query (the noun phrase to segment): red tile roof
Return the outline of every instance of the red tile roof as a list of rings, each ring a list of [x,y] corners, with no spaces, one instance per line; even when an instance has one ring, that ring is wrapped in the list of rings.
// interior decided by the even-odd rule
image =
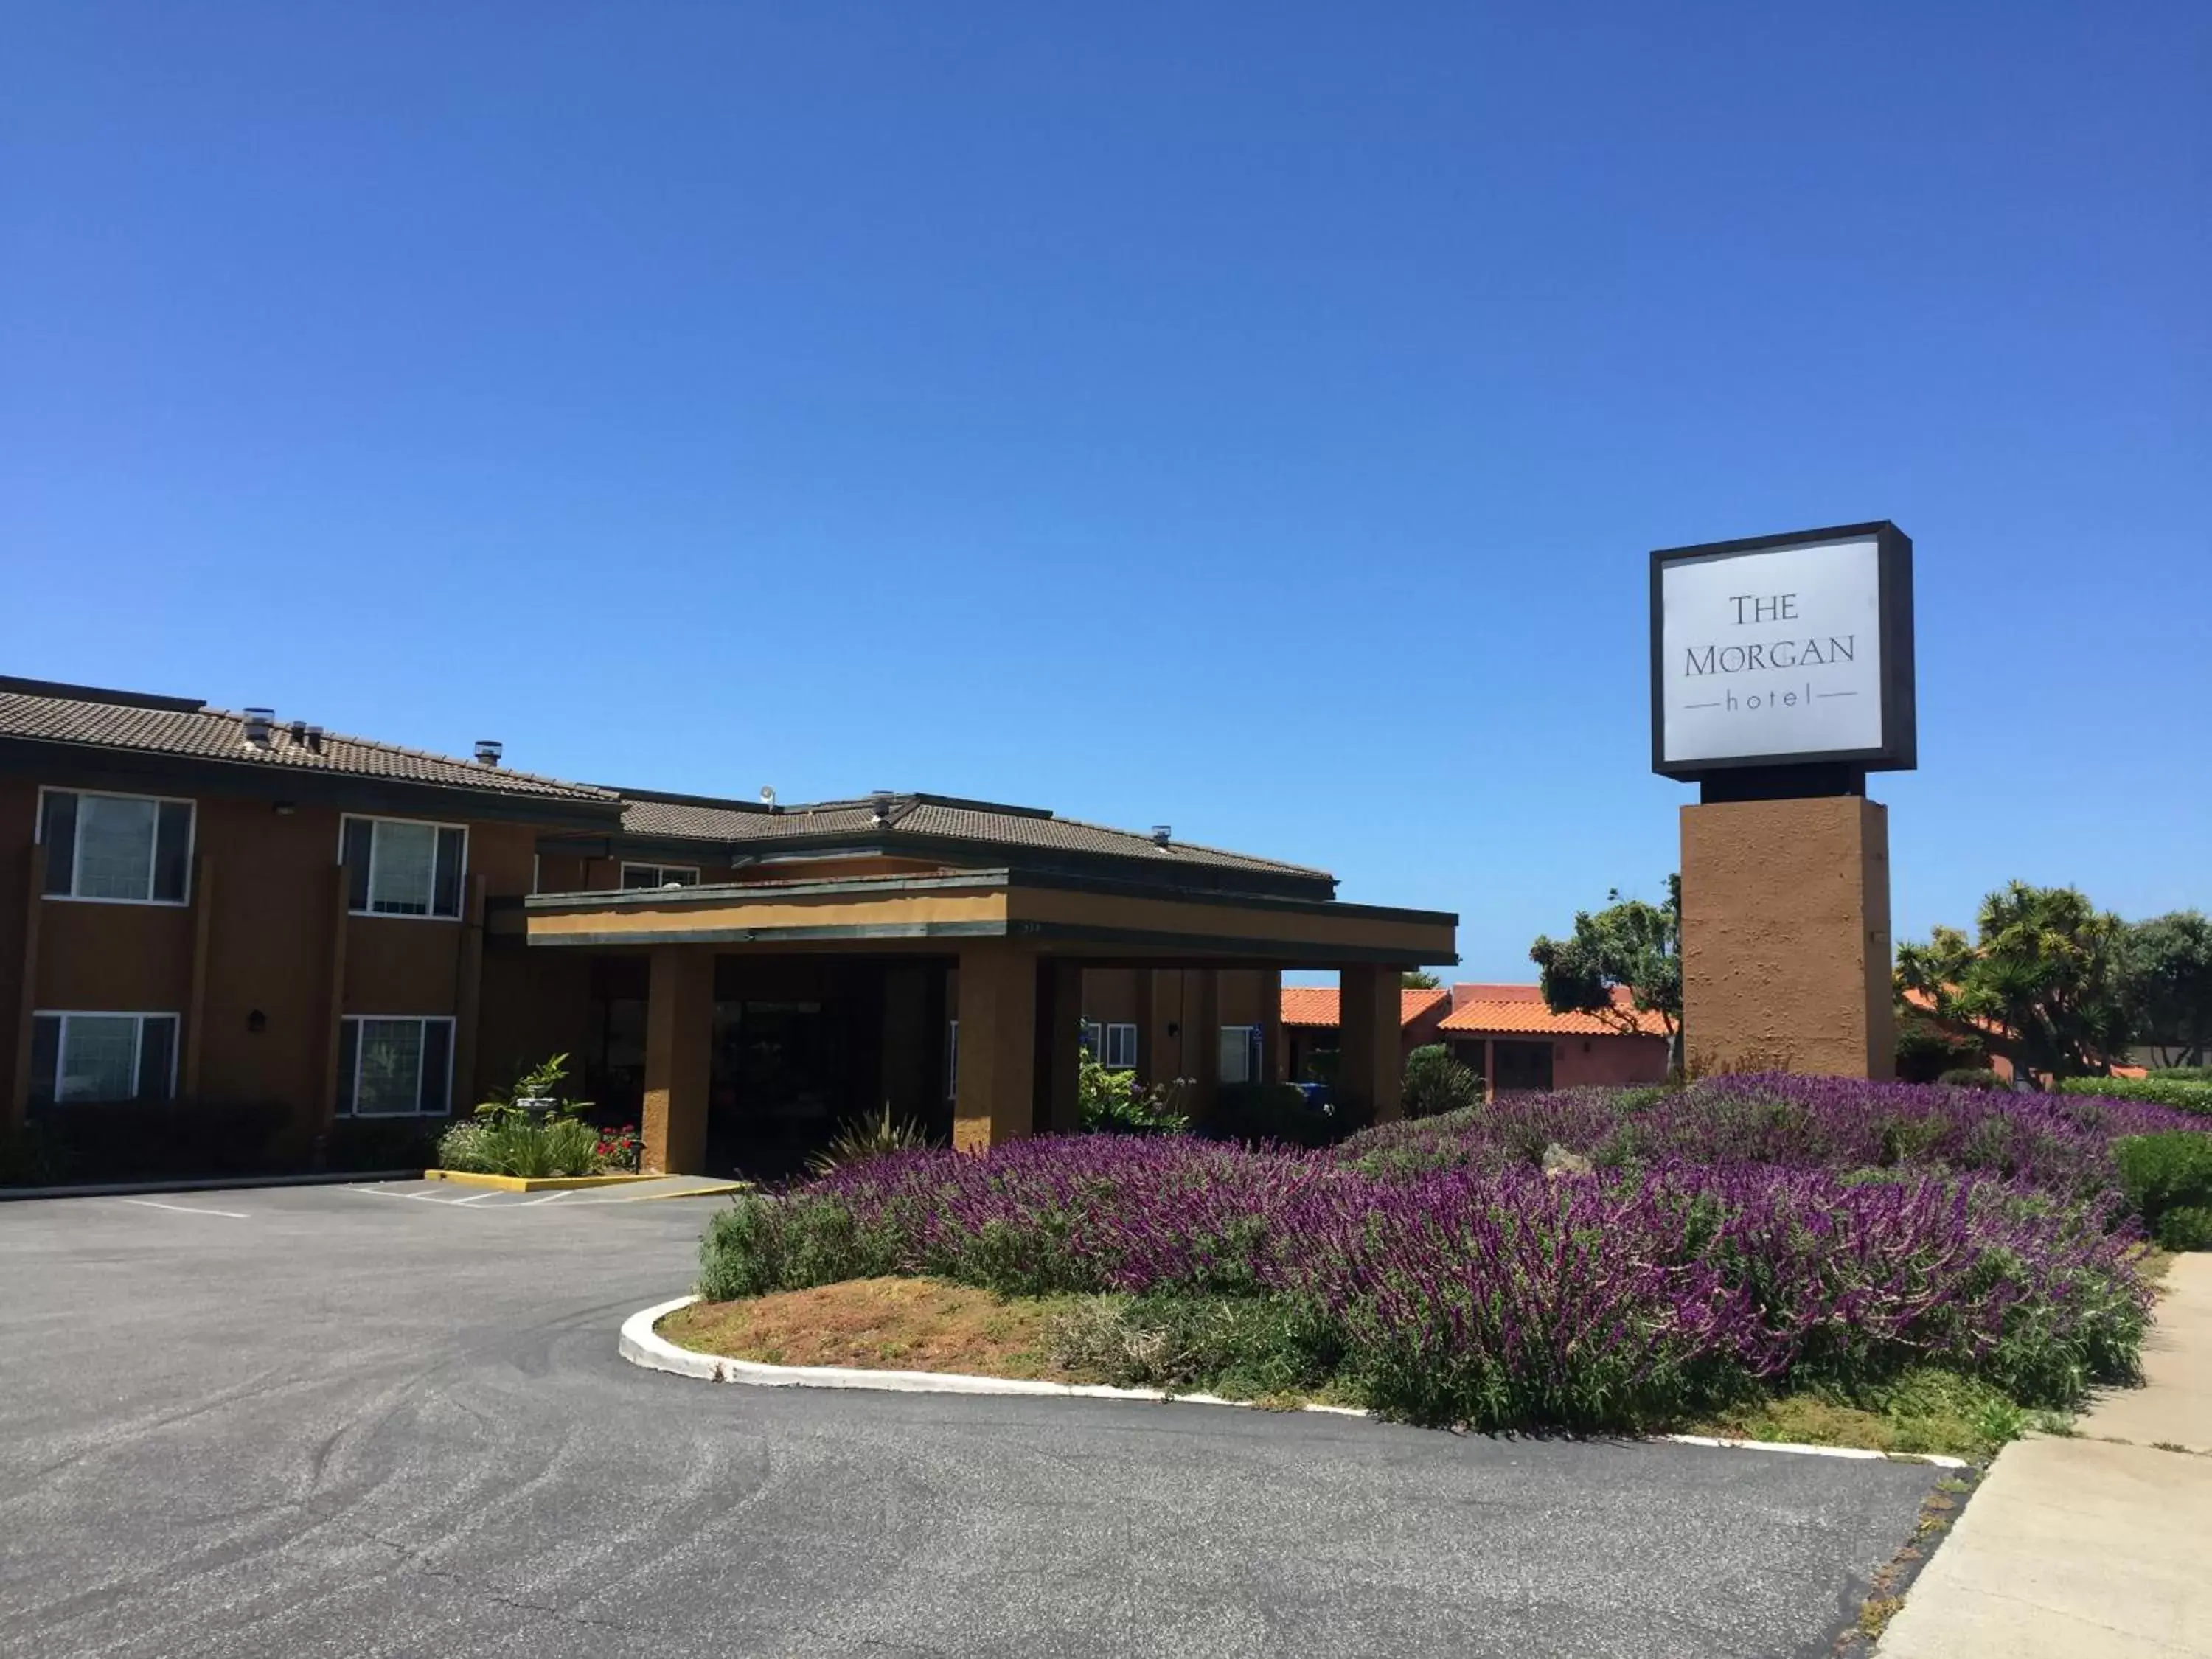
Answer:
[[[1288,1027],[1335,1028],[1340,1022],[1339,991],[1331,988],[1285,987],[1282,993],[1282,1023]],[[1401,989],[1401,1025],[1411,1024],[1450,995],[1442,988]]]
[[[1460,1036],[1476,1035],[1611,1036],[1628,1035],[1666,1036],[1665,1022],[1658,1013],[1635,1011],[1630,992],[1618,987],[1613,993],[1613,1006],[1633,1024],[1633,1030],[1625,1030],[1621,1018],[1586,1012],[1554,1013],[1545,1005],[1540,986],[1530,985],[1457,984],[1451,990],[1454,1009],[1439,1025],[1439,1031]]]

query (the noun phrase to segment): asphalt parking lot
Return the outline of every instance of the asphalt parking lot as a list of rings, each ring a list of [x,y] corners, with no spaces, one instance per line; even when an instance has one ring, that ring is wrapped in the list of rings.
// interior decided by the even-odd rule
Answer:
[[[630,1368],[614,1352],[620,1319],[684,1287],[709,1200],[644,1202],[427,1190],[417,1182],[380,1188],[307,1188],[0,1203],[0,1652],[10,1656],[603,1656],[1334,1655],[1817,1656],[1852,1618],[1872,1571],[1907,1540],[1935,1472],[1922,1467],[1680,1446],[1463,1438],[1345,1418],[1107,1402],[764,1390],[695,1382]]]

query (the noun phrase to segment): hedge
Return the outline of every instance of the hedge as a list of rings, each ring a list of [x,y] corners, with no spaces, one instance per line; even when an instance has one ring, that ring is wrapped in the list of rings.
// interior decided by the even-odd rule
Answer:
[[[2202,1082],[2168,1077],[2154,1076],[2144,1078],[2088,1077],[2065,1079],[2057,1085],[2059,1092],[2148,1103],[2197,1114],[2212,1115],[2212,1081]]]

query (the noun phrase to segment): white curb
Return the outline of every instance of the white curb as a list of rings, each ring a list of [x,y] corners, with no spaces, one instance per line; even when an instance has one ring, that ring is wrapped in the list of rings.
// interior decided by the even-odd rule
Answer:
[[[653,1328],[663,1317],[700,1299],[692,1294],[643,1310],[624,1321],[617,1346],[623,1358],[636,1365],[702,1380],[760,1386],[854,1389],[895,1392],[1117,1399],[1157,1403],[1195,1404],[1253,1408],[1253,1402],[1197,1393],[1170,1394],[1160,1391],[961,1374],[821,1366],[787,1366],[712,1355],[678,1346],[658,1335]],[[1309,1404],[1299,1410],[1364,1418],[1369,1413],[1358,1408]]]
[[[658,1335],[653,1328],[661,1318],[700,1299],[695,1293],[641,1310],[623,1322],[617,1346],[621,1356],[633,1364],[701,1380],[768,1387],[809,1387],[914,1393],[1090,1398],[1263,1409],[1250,1402],[1199,1393],[1188,1394],[960,1374],[821,1366],[787,1366],[712,1355],[678,1346]],[[1863,1460],[1908,1462],[1954,1469],[1968,1467],[1963,1459],[1942,1455],[1892,1454],[1871,1449],[1729,1439],[1688,1435],[1654,1437],[1667,1443],[1718,1449],[1756,1450]],[[1371,1414],[1360,1408],[1308,1403],[1297,1410],[1367,1419]]]

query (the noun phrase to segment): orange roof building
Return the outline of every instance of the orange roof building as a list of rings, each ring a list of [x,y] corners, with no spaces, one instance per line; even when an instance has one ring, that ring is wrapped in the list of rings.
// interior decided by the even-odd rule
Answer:
[[[1406,1054],[1425,1044],[1442,1042],[1486,1079],[1486,1091],[1658,1082],[1667,1077],[1668,1036],[1665,1020],[1657,1013],[1637,1010],[1625,988],[1614,991],[1615,1014],[1552,1012],[1534,984],[1462,983],[1445,988],[1401,991],[1401,1048]],[[1297,1079],[1310,1075],[1312,1054],[1334,1048],[1339,994],[1328,988],[1285,987],[1282,992],[1283,1076]]]

